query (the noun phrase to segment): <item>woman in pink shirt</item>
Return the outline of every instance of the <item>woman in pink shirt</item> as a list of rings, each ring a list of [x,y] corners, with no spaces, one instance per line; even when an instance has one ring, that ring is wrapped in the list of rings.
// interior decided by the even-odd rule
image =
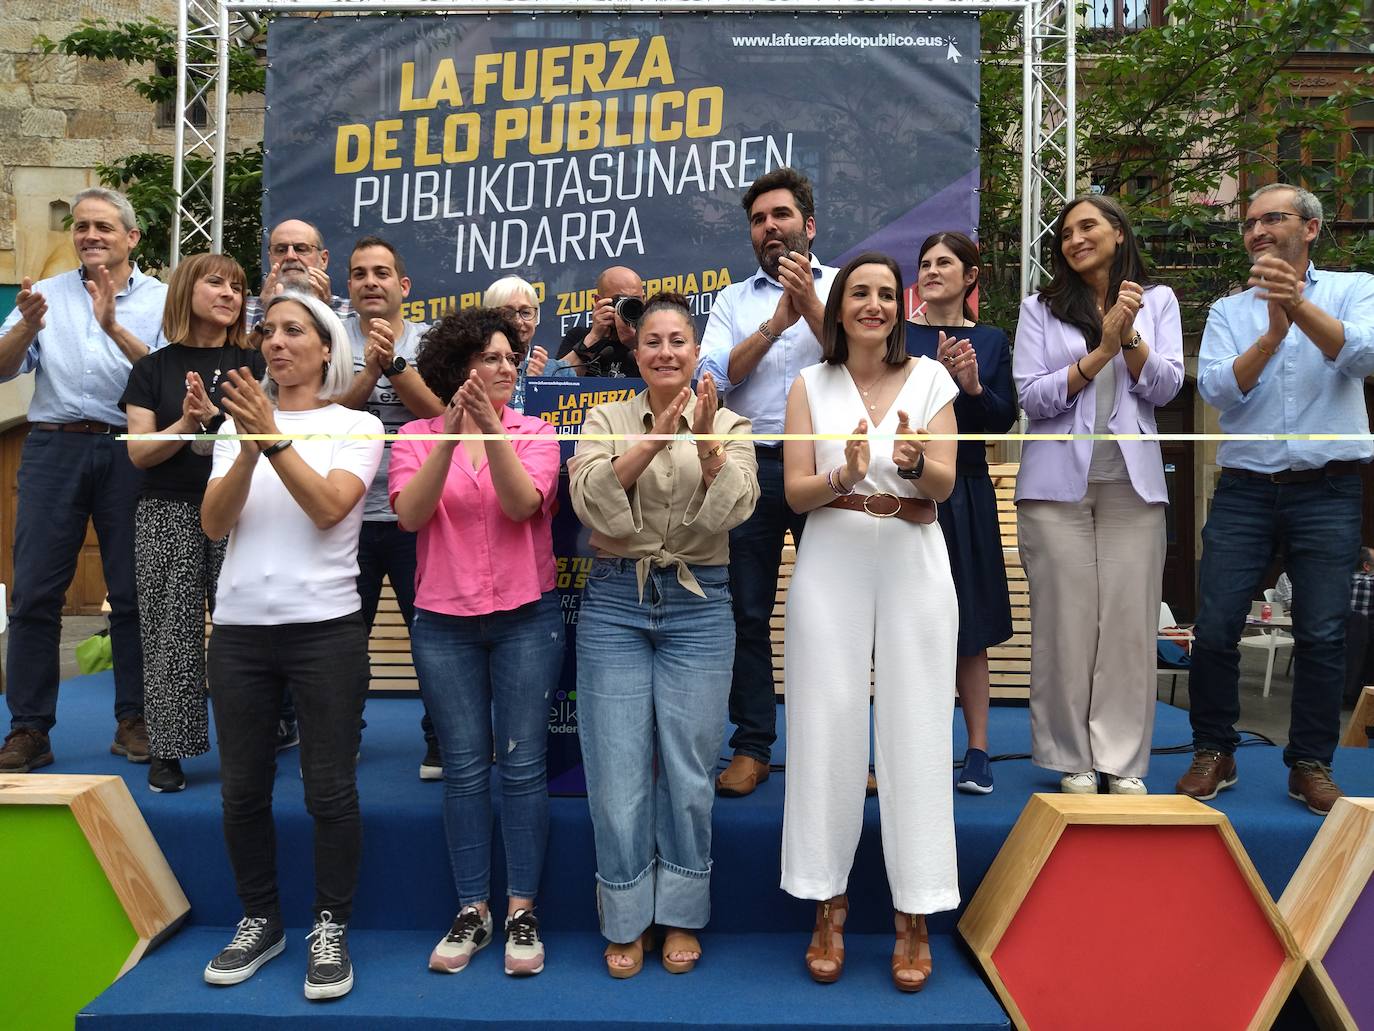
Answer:
[[[425,335],[416,364],[425,384],[447,405],[443,415],[406,424],[400,434],[484,434],[533,435],[531,439],[397,440],[393,446],[388,489],[402,529],[418,532],[415,610],[410,642],[422,693],[437,732],[445,770],[444,824],[461,911],[429,957],[430,970],[458,973],[494,935],[489,905],[492,811],[489,784],[495,731],[502,792],[502,820],[508,888],[505,973],[527,975],[543,970],[544,951],[533,912],[549,827],[545,756],[549,691],[559,676],[564,654],[564,624],[556,591],[551,525],[561,458],[553,426],[507,408],[524,352],[513,323],[498,310],[475,309],[444,315]]]

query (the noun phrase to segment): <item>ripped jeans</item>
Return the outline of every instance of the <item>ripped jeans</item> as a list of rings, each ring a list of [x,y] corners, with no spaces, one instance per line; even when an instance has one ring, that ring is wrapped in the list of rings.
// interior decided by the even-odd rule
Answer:
[[[412,652],[425,705],[433,721],[442,757],[445,780],[443,818],[452,869],[461,907],[490,899],[492,825],[491,770],[494,750],[501,784],[501,818],[509,896],[534,899],[540,885],[548,832],[548,799],[546,783],[547,732],[551,692],[556,689],[564,655],[564,625],[557,591],[517,609],[480,616],[452,616],[416,608],[411,633]]]
[[[631,942],[653,922],[684,928],[704,928],[710,913],[711,822],[715,770],[722,745],[733,666],[735,631],[726,566],[691,566],[705,598],[690,593],[678,581],[675,567],[651,569],[640,601],[633,560],[597,558],[589,577],[577,629],[579,731],[597,854],[597,898],[602,932],[611,942]]]

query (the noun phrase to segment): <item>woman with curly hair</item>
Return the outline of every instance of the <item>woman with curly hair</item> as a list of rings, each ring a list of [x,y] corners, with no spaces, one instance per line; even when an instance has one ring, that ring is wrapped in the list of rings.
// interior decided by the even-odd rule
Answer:
[[[424,383],[446,405],[443,415],[404,424],[393,447],[389,476],[390,499],[403,529],[417,532],[417,579],[411,646],[423,697],[438,737],[444,774],[444,826],[461,910],[428,959],[430,970],[457,974],[494,935],[489,903],[492,837],[491,771],[495,733],[508,890],[504,970],[509,975],[533,975],[544,969],[544,950],[534,912],[547,838],[546,742],[549,691],[558,679],[564,652],[563,618],[556,590],[551,528],[561,452],[552,425],[512,411],[508,405],[525,351],[513,322],[498,310],[472,309],[445,315],[425,334],[416,364]],[[418,434],[486,434],[486,440],[409,440]]]

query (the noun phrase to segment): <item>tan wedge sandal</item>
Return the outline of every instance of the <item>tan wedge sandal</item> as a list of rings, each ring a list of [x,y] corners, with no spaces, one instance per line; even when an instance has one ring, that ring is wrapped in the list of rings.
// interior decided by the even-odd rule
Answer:
[[[809,974],[817,983],[833,983],[838,980],[844,966],[844,948],[842,934],[848,910],[847,896],[841,895],[817,904],[816,922],[811,942],[806,951],[805,960]],[[816,966],[821,962],[833,963],[833,969],[821,969]]]
[[[912,915],[899,912],[895,914],[896,939],[891,964],[891,970],[894,985],[903,992],[919,992],[925,985],[931,976],[933,965],[924,915]]]

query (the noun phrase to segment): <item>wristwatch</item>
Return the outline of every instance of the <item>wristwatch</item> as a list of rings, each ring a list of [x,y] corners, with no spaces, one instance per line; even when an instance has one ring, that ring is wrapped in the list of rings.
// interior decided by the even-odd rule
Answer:
[[[396,355],[390,365],[383,370],[388,377],[397,375],[405,371],[408,367],[409,363],[404,356]]]
[[[916,463],[911,469],[901,468],[898,469],[898,474],[901,478],[911,480],[919,479],[923,475],[925,460],[925,455],[923,451],[918,457]]]
[[[1135,330],[1129,339],[1123,342],[1121,346],[1122,350],[1129,351],[1136,349],[1144,342],[1138,330]]]

